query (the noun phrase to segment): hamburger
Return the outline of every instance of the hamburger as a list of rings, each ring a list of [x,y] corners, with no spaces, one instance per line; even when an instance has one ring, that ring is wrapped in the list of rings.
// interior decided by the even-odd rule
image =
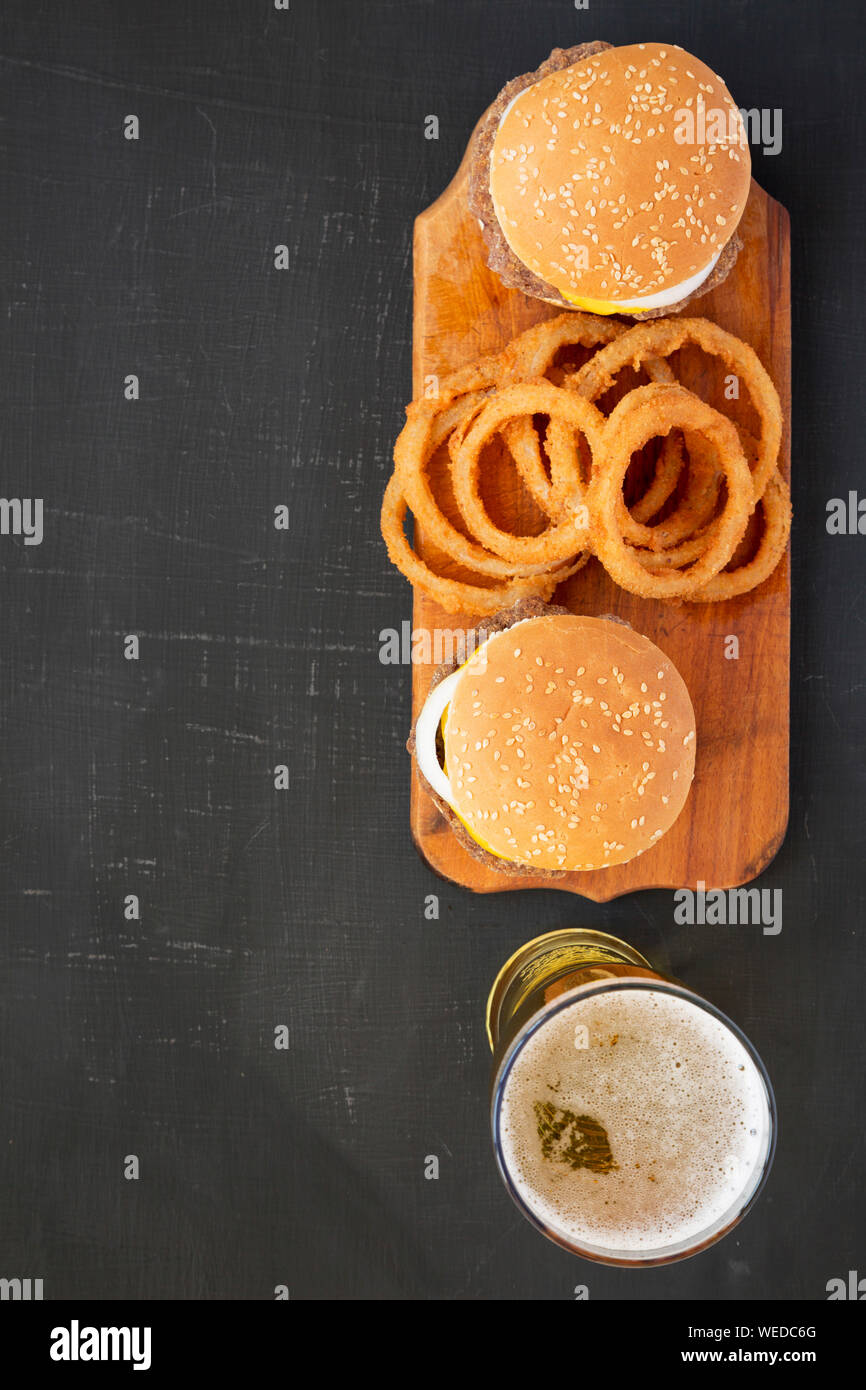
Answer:
[[[648,639],[617,619],[579,616],[531,598],[483,623],[475,652],[460,666],[456,661],[439,666],[408,743],[426,788],[462,843],[477,858],[503,873],[553,876],[623,864],[653,848],[678,818],[692,785],[695,757],[695,717],[688,691],[673,663]]]
[[[674,45],[646,43],[617,47],[598,41],[554,53],[535,71],[510,81],[479,123],[470,148],[469,201],[484,236],[488,264],[506,285],[562,307],[645,319],[681,310],[696,295],[706,293],[727,276],[742,245],[737,230],[750,190],[751,162],[743,118],[723,82],[706,65]]]

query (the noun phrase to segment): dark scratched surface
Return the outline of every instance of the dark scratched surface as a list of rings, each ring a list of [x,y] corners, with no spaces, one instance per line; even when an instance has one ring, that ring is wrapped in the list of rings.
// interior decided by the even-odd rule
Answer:
[[[583,1282],[594,1299],[822,1299],[828,1279],[864,1266],[862,1147],[866,537],[826,534],[826,500],[862,487],[864,177],[863,11],[858,3],[595,3],[580,12],[567,0],[374,3],[171,0],[63,4],[9,2],[0,27],[1,495],[45,499],[42,545],[0,535],[0,1276],[42,1278],[46,1298],[270,1299],[280,1284],[295,1298],[569,1299]],[[755,151],[755,175],[791,211],[793,236],[795,533],[791,825],[760,886],[783,889],[783,929],[676,926],[671,893],[644,893],[604,906],[553,892],[475,898],[434,878],[417,857],[408,832],[408,670],[379,663],[379,634],[410,616],[410,589],[387,564],[376,532],[379,502],[410,382],[411,220],[449,182],[475,120],[503,83],[559,46],[596,38],[680,42],[723,74],[741,106],[783,110],[783,150],[772,158]],[[755,1039],[776,1084],[780,1111],[779,1155],[763,1200],[734,1235],[687,1265],[635,1273],[585,1265],[536,1236],[508,1201],[488,1149],[483,1001],[498,966],[529,935],[573,922],[614,930],[724,1008]],[[440,118],[439,141],[423,138],[428,114]],[[439,894],[440,919],[424,919],[428,894]],[[139,117],[139,140],[124,139],[126,116]],[[276,507],[289,507],[288,531],[274,528]],[[275,246],[287,246],[288,270],[274,268]],[[139,400],[124,398],[128,376],[139,377]]]

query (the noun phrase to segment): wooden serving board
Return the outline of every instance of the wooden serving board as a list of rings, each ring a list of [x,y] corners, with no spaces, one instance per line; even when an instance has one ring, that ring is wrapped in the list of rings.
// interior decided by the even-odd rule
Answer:
[[[638,598],[616,587],[595,559],[563,585],[552,600],[586,615],[615,614],[652,639],[675,662],[691,692],[697,719],[697,771],[689,800],[675,825],[659,844],[629,864],[554,878],[505,876],[481,864],[462,847],[422,786],[413,762],[410,828],[419,852],[436,874],[481,893],[551,886],[603,902],[638,889],[687,887],[702,879],[708,888],[724,888],[750,881],[769,864],[784,838],[788,814],[790,576],[787,556],[769,580],[753,592],[723,603],[679,605]],[[504,287],[484,263],[482,236],[465,200],[468,162],[465,158],[451,185],[415,222],[414,395],[420,395],[429,374],[443,375],[488,352],[500,350],[514,336],[558,310]],[[790,250],[788,213],[754,182],[739,231],[745,245],[731,274],[719,287],[688,305],[687,314],[709,318],[753,346],[778,387],[786,420],[779,468],[789,477],[790,431]],[[721,376],[711,379],[706,360],[688,350],[671,360],[681,381],[754,430],[745,382],[738,401],[720,400]],[[470,614],[451,614],[416,590],[413,629],[474,629],[479,621]],[[426,699],[433,665],[413,665],[413,719]],[[726,658],[729,637],[738,638],[739,658]],[[416,526],[416,546],[425,555],[425,539]]]

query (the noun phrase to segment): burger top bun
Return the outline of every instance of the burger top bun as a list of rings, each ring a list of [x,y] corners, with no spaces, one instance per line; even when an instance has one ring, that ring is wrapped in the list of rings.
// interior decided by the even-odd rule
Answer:
[[[454,809],[471,833],[494,855],[548,871],[587,870],[623,863],[651,848],[674,823],[686,800],[693,777],[695,753],[695,717],[688,691],[674,665],[650,640],[616,621],[569,615],[530,618],[490,637],[466,663],[451,699],[444,736],[445,764],[452,791]]]
[[[595,312],[657,312],[673,306],[703,285],[735,233],[749,194],[751,163],[743,120],[723,82],[703,63],[674,45],[646,43],[617,47],[590,45],[588,54],[563,67],[559,50],[539,71],[506,87],[481,140],[487,167],[477,173],[472,201],[487,232],[492,219],[516,261],[556,300]],[[482,176],[488,183],[489,199],[479,187]]]

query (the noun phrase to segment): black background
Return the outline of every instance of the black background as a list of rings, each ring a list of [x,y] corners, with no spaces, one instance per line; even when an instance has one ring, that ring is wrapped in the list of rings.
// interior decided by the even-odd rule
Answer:
[[[487,0],[344,3],[340,0],[241,0],[9,1],[0,40],[2,304],[2,495],[45,498],[44,544],[0,536],[0,889],[3,959],[0,1121],[0,1276],[44,1278],[46,1298],[270,1298],[281,1283],[297,1298],[567,1299],[585,1282],[592,1298],[824,1299],[827,1279],[866,1267],[862,1186],[863,965],[866,539],[826,535],[826,500],[863,485],[864,18],[861,3],[709,3]],[[435,879],[415,855],[408,829],[409,671],[379,664],[379,633],[410,615],[410,588],[385,562],[377,511],[410,382],[411,220],[451,179],[476,118],[510,76],[535,67],[553,47],[592,39],[679,42],[723,75],[740,105],[783,109],[783,151],[773,159],[754,151],[756,176],[792,213],[794,325],[794,606],[791,824],[785,844],[759,885],[784,890],[784,930],[675,926],[671,893],[642,893],[602,907],[556,892],[475,897]],[[508,1201],[489,1152],[483,1000],[499,964],[529,935],[568,923],[611,928],[721,1006],[753,1037],[776,1083],[782,1125],[776,1166],[761,1202],[735,1234],[696,1260],[660,1271],[625,1272],[584,1264],[538,1237]],[[140,635],[140,660],[124,660],[123,636]],[[126,374],[140,375],[141,400],[124,400]],[[274,506],[290,506],[290,531],[274,530]],[[440,920],[424,920],[426,894],[440,894]],[[274,790],[273,767],[288,764],[291,789]],[[141,921],[125,920],[124,898],[140,896]],[[140,117],[140,140],[122,138],[128,113]],[[426,115],[439,115],[439,142],[423,138]],[[425,1156],[439,1156],[440,1180],[424,1180]],[[274,269],[275,244],[288,245],[290,269]],[[138,1182],[123,1177],[128,1154],[140,1158]],[[289,1026],[289,1050],[273,1048],[278,1024]],[[737,814],[719,787],[719,817]]]

